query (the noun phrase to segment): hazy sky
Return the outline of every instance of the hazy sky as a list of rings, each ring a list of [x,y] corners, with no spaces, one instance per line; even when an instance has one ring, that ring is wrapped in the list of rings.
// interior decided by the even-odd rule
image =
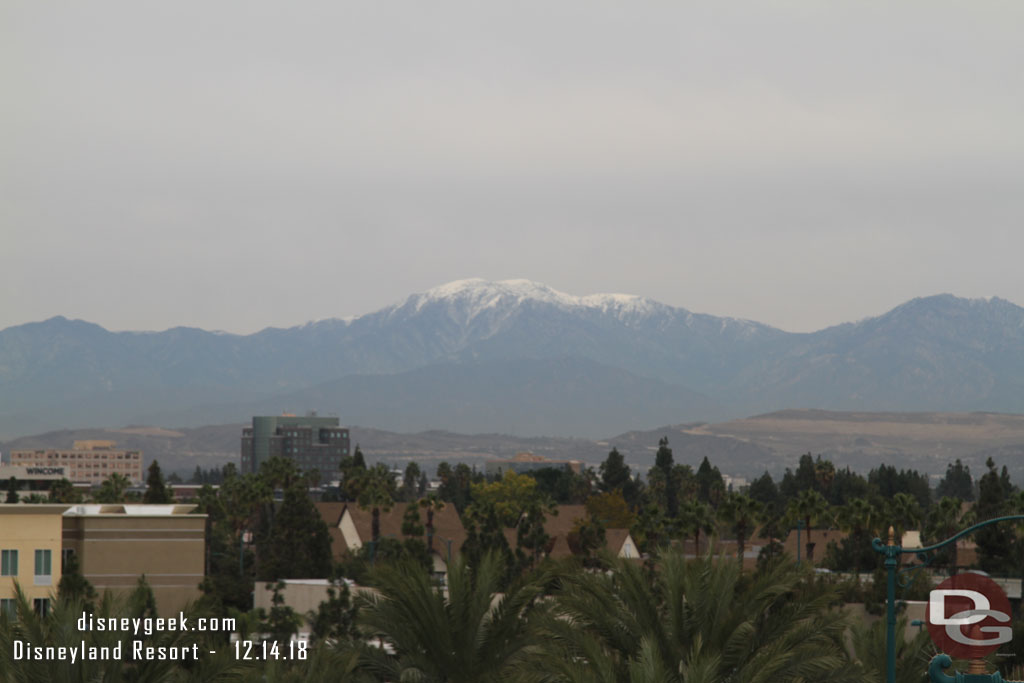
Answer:
[[[1024,305],[1024,2],[613,2],[323,2],[93,0],[76,3],[8,0],[0,4],[0,238],[0,328],[61,314],[91,320],[112,329],[161,329],[181,324],[240,332],[368,312],[444,282],[469,277],[534,279],[571,294],[626,291],[702,312],[745,317],[799,332],[876,314],[915,296],[946,292],[972,297],[998,295]]]

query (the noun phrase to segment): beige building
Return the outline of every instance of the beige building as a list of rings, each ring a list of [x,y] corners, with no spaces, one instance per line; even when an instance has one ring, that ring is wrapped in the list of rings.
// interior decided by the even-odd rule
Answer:
[[[116,442],[105,440],[82,440],[73,442],[73,448],[68,450],[55,449],[17,450],[11,452],[11,464],[39,467],[64,467],[67,478],[74,482],[93,484],[100,484],[113,473],[119,473],[128,478],[133,485],[141,485],[143,481],[143,460],[141,451],[116,449]]]
[[[82,574],[101,594],[105,589],[125,594],[134,589],[140,576],[144,575],[155,596],[160,615],[170,617],[200,596],[199,584],[203,581],[205,568],[205,540],[206,514],[193,514],[196,505],[91,504],[68,506],[63,518],[63,549],[77,555]]]
[[[30,604],[40,613],[45,614],[49,611],[61,577],[61,559],[62,513],[68,509],[68,505],[50,505],[0,504],[0,609],[11,611],[15,609],[15,585],[20,586]]]

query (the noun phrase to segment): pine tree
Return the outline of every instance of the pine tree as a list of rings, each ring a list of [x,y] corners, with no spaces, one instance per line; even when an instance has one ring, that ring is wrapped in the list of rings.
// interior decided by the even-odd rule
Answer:
[[[715,508],[723,499],[726,491],[723,478],[719,469],[711,465],[706,455],[700,465],[696,474],[697,498]]]
[[[85,610],[90,612],[94,611],[97,594],[92,584],[82,575],[76,553],[69,553],[62,569],[62,575],[58,587],[58,596],[60,600],[65,601],[81,600]]]
[[[679,512],[679,488],[674,476],[674,466],[672,450],[668,446],[668,437],[662,437],[659,441],[659,447],[656,455],[654,468],[658,471],[664,486],[664,499],[667,517],[676,518]]]
[[[963,464],[959,458],[953,463],[948,464],[945,475],[936,488],[936,495],[940,498],[946,497],[955,498],[965,501],[974,501],[973,482],[969,467]]]
[[[286,490],[280,507],[270,515],[271,506],[265,506],[263,521],[257,543],[257,552],[259,559],[258,575],[260,580],[271,581],[290,578],[328,578],[331,568],[331,541],[327,527],[302,485],[295,483]]]
[[[980,568],[988,573],[998,574],[1019,573],[1019,568],[1014,567],[1012,546],[1015,541],[1011,526],[1005,523],[997,523],[978,530],[976,540]],[[1013,490],[1006,467],[999,473],[992,458],[987,458],[986,465],[988,472],[979,479],[979,491],[978,500],[975,508],[977,521],[983,521],[1010,513],[1009,506]]]
[[[344,579],[334,576],[331,580],[327,592],[327,600],[321,602],[315,613],[310,613],[313,638],[318,641],[328,639],[335,642],[353,640],[357,634],[356,624],[358,612],[358,607],[353,604],[348,586]]]
[[[100,488],[93,497],[93,502],[100,503],[119,503],[124,502],[126,496],[126,492],[131,483],[125,476],[115,471],[103,481]]]
[[[159,465],[155,459],[148,469],[147,482],[147,487],[143,498],[143,502],[149,504],[167,504],[173,502],[171,494],[166,486]]]

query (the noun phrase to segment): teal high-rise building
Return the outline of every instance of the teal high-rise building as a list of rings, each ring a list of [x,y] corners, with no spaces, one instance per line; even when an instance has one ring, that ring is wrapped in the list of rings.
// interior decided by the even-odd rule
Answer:
[[[256,472],[262,463],[275,456],[290,459],[303,471],[314,469],[320,471],[320,484],[327,484],[339,478],[340,459],[349,454],[350,441],[348,428],[340,426],[338,417],[320,417],[314,414],[307,416],[282,415],[278,416],[253,416],[251,427],[244,427],[241,442],[241,470],[243,474]]]

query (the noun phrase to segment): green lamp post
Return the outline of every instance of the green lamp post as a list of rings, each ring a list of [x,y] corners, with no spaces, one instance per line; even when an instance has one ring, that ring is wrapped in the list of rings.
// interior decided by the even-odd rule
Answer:
[[[873,539],[872,546],[875,551],[884,556],[884,565],[887,573],[886,630],[886,683],[895,683],[895,593],[897,569],[901,555],[914,553],[923,564],[913,567],[917,570],[928,565],[933,558],[932,553],[985,526],[1004,521],[1024,520],[1024,515],[1011,515],[986,520],[965,529],[945,540],[927,547],[910,549],[904,549],[895,543],[895,533],[893,527],[889,528],[888,543],[884,543],[878,538]],[[999,673],[988,675],[982,670],[970,670],[966,674],[955,671],[955,676],[950,676],[942,671],[951,666],[953,660],[947,655],[937,655],[932,661],[929,667],[929,677],[933,683],[1011,683],[1003,680]]]

